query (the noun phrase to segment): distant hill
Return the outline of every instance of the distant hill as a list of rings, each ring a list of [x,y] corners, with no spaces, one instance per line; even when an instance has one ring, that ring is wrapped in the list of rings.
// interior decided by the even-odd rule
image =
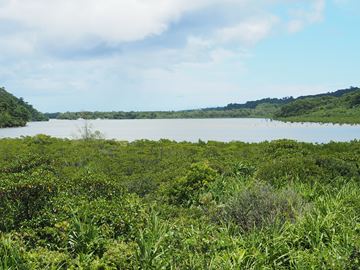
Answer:
[[[360,90],[360,88],[354,87],[349,87],[351,88],[338,90],[334,92],[330,92],[326,93],[312,95],[302,96],[295,98],[291,96],[290,97],[276,98],[264,98],[259,100],[253,101],[249,101],[245,103],[240,104],[238,103],[231,103],[224,107],[210,108],[206,109],[209,110],[222,110],[245,109],[254,109],[259,105],[264,104],[283,105],[291,103],[295,101],[304,99],[313,98],[332,97],[340,97],[344,95],[352,93],[357,92]]]
[[[46,114],[49,118],[66,119],[76,119],[80,118],[89,119],[161,119],[184,118],[266,118],[297,122],[327,122],[356,124],[360,123],[360,108],[359,104],[360,98],[360,88],[354,87],[331,92],[314,95],[302,96],[296,98],[292,97],[276,98],[266,98],[241,104],[237,103],[232,103],[222,107],[207,108],[194,110],[176,111],[126,112],[121,111],[105,112],[92,112],[88,111],[78,112],[52,113]]]
[[[231,103],[224,107],[208,108],[202,110],[209,111],[225,112],[232,111],[241,111],[243,112],[248,111],[248,117],[262,117],[264,116],[268,118],[296,122],[326,122],[339,123],[360,124],[360,88],[356,87],[349,87],[351,88],[338,90],[337,91],[313,95],[301,96],[296,98],[292,97],[276,98],[264,98],[259,100],[246,102],[241,104],[237,103]]]
[[[351,88],[337,91],[332,93],[300,97],[280,107],[279,111],[274,114],[274,118],[287,121],[306,122],[326,122],[341,123],[360,124],[360,88],[352,87]]]
[[[12,127],[25,126],[28,121],[45,121],[49,119],[46,116],[35,109],[21,98],[17,98],[8,92],[3,88],[0,88],[0,128],[7,127]]]

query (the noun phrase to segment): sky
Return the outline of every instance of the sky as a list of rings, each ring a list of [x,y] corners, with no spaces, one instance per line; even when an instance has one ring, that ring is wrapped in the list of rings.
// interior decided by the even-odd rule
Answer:
[[[57,112],[91,110],[107,111],[174,110],[220,106],[268,97],[297,96],[331,91],[360,85],[360,1],[355,0],[105,0],[0,0],[0,85],[15,95],[23,98],[42,112]]]

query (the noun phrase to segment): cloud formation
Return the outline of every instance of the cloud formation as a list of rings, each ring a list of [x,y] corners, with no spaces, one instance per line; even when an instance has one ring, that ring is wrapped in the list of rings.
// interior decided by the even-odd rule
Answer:
[[[203,97],[209,89],[220,91],[214,96],[221,97],[221,90],[234,93],[241,77],[248,72],[246,62],[251,60],[257,45],[268,38],[297,32],[312,24],[323,21],[327,0],[120,0],[0,0],[0,79],[3,83],[20,91],[23,96],[30,92],[36,96],[70,95],[86,91],[94,95],[94,99],[98,100],[99,92],[114,88],[112,95],[137,97],[147,89],[156,92],[158,88],[162,95],[167,91],[175,96],[181,96],[185,92],[198,91],[193,96]]]
[[[241,3],[247,1],[211,0],[198,0],[194,1],[186,0],[82,0],[2,0],[0,7],[0,19],[17,23],[21,26],[23,31],[36,33],[39,38],[55,39],[66,43],[75,44],[85,40],[90,41],[94,39],[100,40],[108,44],[135,41],[140,40],[153,35],[158,35],[167,30],[170,24],[178,20],[185,13],[204,8],[222,2],[235,2]]]
[[[114,47],[131,42],[135,42],[162,35],[168,32],[172,25],[181,23],[182,19],[190,14],[202,15],[212,9],[217,11],[213,12],[213,18],[208,18],[215,21],[221,17],[222,24],[203,29],[205,38],[218,38],[217,42],[230,43],[254,44],[268,36],[275,24],[281,20],[275,15],[268,12],[269,7],[279,4],[292,6],[295,1],[271,0],[132,0],[0,0],[0,21],[3,26],[4,32],[0,27],[0,34],[7,44],[8,48],[18,49],[22,53],[30,52],[37,47],[43,48],[48,47],[54,51],[66,49],[75,51],[78,49],[91,51],[95,48],[102,47]],[[325,0],[306,0],[305,6],[292,10],[291,18],[287,25],[290,32],[299,31],[307,24],[321,20],[325,5]],[[190,26],[184,40],[193,34]]]
[[[217,37],[220,41],[225,43],[234,42],[239,42],[243,44],[254,44],[258,42],[268,36],[271,32],[275,24],[279,21],[278,17],[271,15],[267,15],[260,17],[256,18],[252,18],[242,21],[235,25],[229,27],[225,27],[217,31]]]
[[[326,5],[326,1],[324,0],[311,0],[309,6],[305,8],[300,8],[293,10],[292,9],[291,16],[292,18],[288,24],[288,30],[293,33],[302,30],[306,25],[322,21],[324,17],[324,13]]]

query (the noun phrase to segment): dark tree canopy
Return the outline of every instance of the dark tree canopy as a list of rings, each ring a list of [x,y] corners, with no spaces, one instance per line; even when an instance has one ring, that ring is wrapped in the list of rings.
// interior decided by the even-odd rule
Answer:
[[[4,88],[0,88],[0,128],[6,127],[10,127],[25,126],[28,121],[45,121],[49,119],[44,115],[35,109],[21,98],[17,98],[11,94],[7,92]]]

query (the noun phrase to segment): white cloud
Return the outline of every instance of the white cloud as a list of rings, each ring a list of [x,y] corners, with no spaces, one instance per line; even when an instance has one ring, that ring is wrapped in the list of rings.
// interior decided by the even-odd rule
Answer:
[[[5,19],[18,23],[30,31],[34,31],[43,38],[54,40],[61,40],[66,43],[75,44],[82,41],[92,39],[97,39],[109,44],[140,40],[152,35],[157,35],[162,33],[168,29],[169,25],[179,19],[184,13],[218,3],[232,2],[240,4],[249,0],[198,0],[194,1],[188,0],[2,0],[0,6],[0,19]]]
[[[274,25],[279,21],[278,17],[270,15],[262,17],[253,18],[243,21],[236,25],[228,27],[218,30],[216,35],[220,41],[225,43],[232,42],[239,42],[244,44],[251,45],[256,43],[265,38],[270,34],[273,29]]]
[[[235,95],[242,77],[246,77],[249,71],[246,64],[252,57],[251,46],[265,39],[284,25],[297,32],[307,25],[321,20],[325,2],[321,0],[116,0],[0,0],[0,67],[0,80],[14,89],[21,89],[21,96],[62,96],[67,108],[56,99],[52,104],[60,109],[68,108],[74,110],[77,100],[73,95],[87,93],[96,105],[103,95],[105,90],[119,98],[112,101],[114,108],[120,109],[118,102],[131,109],[132,104],[145,92],[145,96],[160,100],[153,92],[170,93],[174,96],[180,96],[185,93],[193,98],[193,104],[200,104],[210,89],[220,103],[226,104],[224,90],[230,97]],[[274,9],[278,3],[284,8],[301,7],[292,12],[290,26],[285,18],[276,16]],[[153,35],[163,36],[161,38],[139,43]],[[50,104],[43,103],[43,110],[54,111]],[[179,108],[186,108],[189,101],[185,99]],[[311,2],[311,8],[303,8]],[[171,24],[179,22],[176,28]],[[68,97],[73,103],[66,100],[64,96]]]
[[[294,10],[290,13],[292,18],[288,24],[288,30],[290,33],[294,33],[299,31],[301,30],[307,25],[319,22],[323,20],[324,18],[324,13],[326,6],[326,0],[310,0],[310,5],[308,9],[302,9],[304,8]]]
[[[209,39],[218,43],[240,43],[244,45],[252,45],[267,37],[280,20],[274,15],[267,13],[268,7],[286,1],[280,0],[131,0],[0,0],[0,21],[8,23],[12,26],[12,37],[4,37],[9,42],[15,43],[14,49],[18,48],[21,53],[34,49],[35,45],[49,48],[53,51],[62,50],[74,50],[79,49],[90,50],[99,45],[116,46],[123,43],[143,40],[151,36],[163,34],[176,22],[188,13],[196,12],[200,15],[210,8],[222,7],[223,11],[224,22],[216,26],[220,29],[208,29],[204,30],[205,39]],[[300,9],[293,12],[288,26],[289,32],[300,31],[306,24],[321,20],[326,0],[305,0],[311,3],[311,7],[308,11]],[[289,1],[286,5],[293,6],[296,1]],[[24,40],[24,47],[16,40]],[[0,38],[4,39],[2,31],[0,28]],[[226,16],[231,13],[231,18],[227,21]],[[194,35],[190,31],[187,36]]]

